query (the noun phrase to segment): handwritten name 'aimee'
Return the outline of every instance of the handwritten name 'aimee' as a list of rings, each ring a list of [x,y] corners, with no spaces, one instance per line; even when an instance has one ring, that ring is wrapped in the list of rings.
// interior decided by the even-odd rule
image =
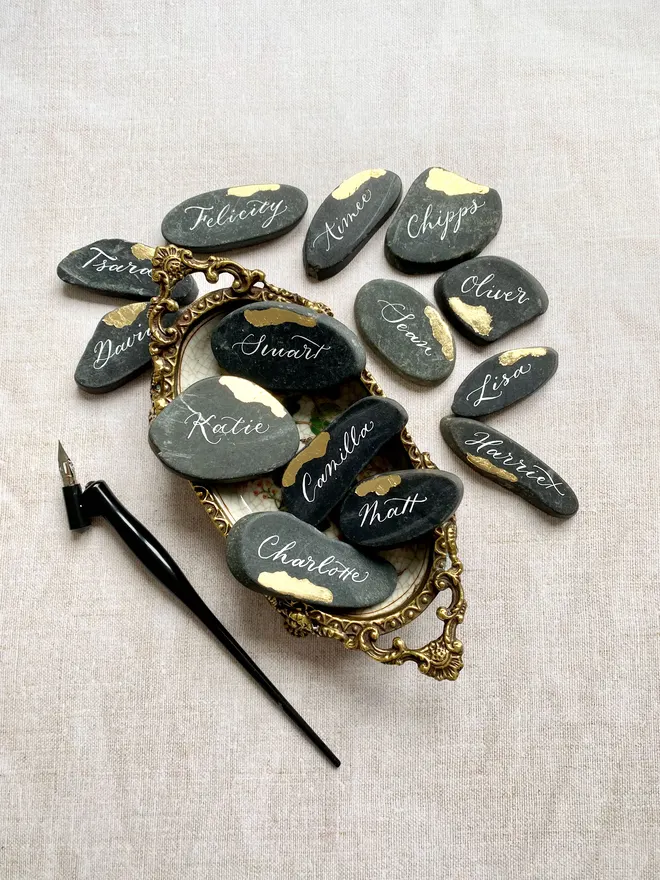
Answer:
[[[325,243],[325,252],[330,251],[332,241],[342,241],[346,233],[360,216],[366,206],[371,200],[371,189],[367,189],[355,202],[352,210],[346,212],[343,216],[335,218],[334,222],[330,223],[326,221],[324,230],[316,236],[312,241],[311,248],[316,247],[318,240]]]
[[[214,414],[205,416],[185,402],[186,407],[190,410],[190,415],[184,420],[184,424],[189,424],[193,419],[187,439],[190,439],[197,431],[205,441],[212,445],[218,445],[225,437],[248,436],[254,433],[262,435],[270,429],[269,425],[258,422],[248,421],[242,417],[236,418],[229,416],[218,416]]]
[[[344,432],[342,443],[337,457],[326,462],[320,475],[314,480],[309,472],[305,472],[302,479],[301,488],[303,496],[308,503],[314,503],[318,491],[322,489],[335,473],[350,457],[360,445],[362,441],[375,429],[375,423],[370,420],[359,429],[352,425],[349,431]]]
[[[216,227],[222,227],[228,224],[240,223],[254,217],[262,218],[261,229],[268,229],[276,218],[287,212],[287,207],[282,199],[276,202],[269,199],[249,199],[242,208],[238,209],[227,202],[217,210],[213,207],[192,205],[185,208],[184,213],[191,212],[192,224],[189,228],[190,232],[202,225],[210,229]]]
[[[145,266],[141,266],[129,260],[127,263],[120,262],[118,257],[106,253],[100,248],[94,246],[89,249],[94,255],[82,265],[83,269],[88,267],[98,272],[109,272],[122,273],[126,272],[130,275],[146,276],[151,277],[152,266],[150,262]]]
[[[233,344],[232,349],[237,348],[247,357],[257,356],[264,357],[294,359],[315,360],[325,351],[329,351],[331,346],[317,343],[305,336],[296,334],[292,336],[292,340],[300,340],[299,346],[290,348],[270,346],[265,343],[266,334],[262,334],[257,340],[254,333],[250,333],[240,341]]]
[[[416,317],[414,313],[410,312],[406,312],[405,306],[400,303],[393,303],[383,300],[378,300],[378,304],[382,306],[381,311],[381,317],[389,324],[396,324],[396,330],[404,334],[404,337],[410,341],[412,345],[419,347],[424,355],[429,356],[433,356],[433,350],[430,342],[419,337],[407,327],[406,321],[415,321]]]
[[[518,304],[522,304],[528,301],[529,297],[526,292],[522,287],[518,287],[517,291],[508,291],[488,286],[496,276],[492,273],[487,275],[480,281],[478,275],[472,275],[465,279],[461,286],[461,293],[471,293],[477,298],[483,297],[487,299],[497,300],[503,300],[507,302],[518,302]]]
[[[495,460],[502,465],[508,466],[509,470],[521,475],[545,489],[554,489],[562,498],[565,494],[558,489],[563,483],[555,480],[549,471],[539,465],[529,465],[522,459],[515,460],[515,456],[510,452],[501,448],[504,444],[504,440],[491,439],[490,434],[484,431],[474,433],[472,439],[464,441],[465,446],[476,447],[476,452]]]
[[[470,400],[474,408],[478,408],[482,402],[498,399],[503,396],[504,392],[500,389],[506,388],[509,384],[522,376],[527,375],[532,369],[532,364],[523,362],[516,368],[512,374],[503,373],[494,375],[487,373],[481,385],[469,392],[466,396],[466,400]]]
[[[439,240],[444,241],[448,233],[455,234],[459,232],[464,218],[469,215],[473,215],[481,208],[485,206],[486,202],[479,202],[473,198],[470,205],[461,207],[456,210],[448,210],[443,214],[442,208],[434,219],[434,208],[432,204],[427,205],[425,212],[421,220],[418,214],[414,213],[408,218],[407,231],[410,238],[415,239],[429,232],[439,231]]]
[[[329,555],[318,563],[311,555],[303,556],[296,556],[290,551],[294,551],[298,543],[294,540],[279,547],[282,538],[275,533],[262,541],[257,551],[260,558],[279,562],[294,569],[334,577],[340,581],[349,581],[357,583],[363,583],[369,578],[369,572],[364,573],[339,561],[334,555]],[[279,548],[272,551],[268,552],[273,548]]]
[[[382,523],[394,518],[401,517],[414,512],[415,506],[428,501],[428,497],[420,497],[418,492],[412,496],[400,497],[395,496],[384,499],[377,499],[362,506],[358,512],[361,527]],[[381,504],[385,509],[381,512],[380,508]]]

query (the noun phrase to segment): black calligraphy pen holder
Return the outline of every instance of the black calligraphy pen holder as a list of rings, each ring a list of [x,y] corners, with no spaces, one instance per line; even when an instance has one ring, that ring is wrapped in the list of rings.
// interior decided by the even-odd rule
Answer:
[[[463,666],[461,641],[456,638],[456,628],[463,620],[466,606],[461,583],[462,566],[456,550],[456,524],[454,516],[426,538],[403,547],[383,552],[383,556],[398,570],[397,590],[383,604],[351,613],[319,608],[301,601],[267,597],[268,601],[281,616],[288,631],[295,636],[315,635],[338,640],[348,649],[359,650],[383,664],[400,665],[408,660],[416,663],[420,672],[438,680],[455,680]],[[157,247],[153,259],[153,277],[161,289],[150,310],[151,354],[153,363],[151,419],[181,392],[198,380],[222,374],[211,348],[211,334],[221,319],[232,309],[253,301],[294,303],[331,316],[329,307],[267,283],[262,271],[246,269],[232,261],[216,256],[197,258],[189,251],[170,245]],[[280,489],[275,479],[265,477],[240,483],[191,484],[201,504],[219,532],[225,537],[236,521],[248,513],[279,509]],[[365,370],[358,381],[347,382],[331,392],[287,395],[285,404],[294,417],[303,443],[310,440],[344,409],[365,395],[383,396],[383,391],[370,372]],[[363,477],[396,469],[435,468],[428,454],[419,450],[406,428],[373,461]],[[390,646],[378,645],[379,640],[419,617],[439,595],[448,592],[448,600],[435,611],[442,624],[441,635],[420,648],[409,648],[399,635],[393,638]],[[163,319],[180,307],[169,295],[175,283],[193,272],[201,272],[211,284],[218,283],[221,275],[228,274],[232,279],[231,286],[208,293],[186,307],[171,326]]]

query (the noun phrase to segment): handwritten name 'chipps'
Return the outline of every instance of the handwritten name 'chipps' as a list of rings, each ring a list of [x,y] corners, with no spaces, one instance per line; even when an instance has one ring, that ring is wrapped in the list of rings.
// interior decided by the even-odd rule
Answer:
[[[479,202],[474,198],[469,206],[463,206],[455,210],[448,210],[444,212],[440,209],[437,217],[433,219],[434,207],[431,203],[427,206],[421,221],[418,213],[414,213],[408,218],[407,229],[408,234],[411,239],[416,239],[428,232],[439,230],[439,240],[444,241],[448,233],[455,234],[459,232],[464,218],[469,215],[473,215],[481,208],[485,206],[486,202]]]

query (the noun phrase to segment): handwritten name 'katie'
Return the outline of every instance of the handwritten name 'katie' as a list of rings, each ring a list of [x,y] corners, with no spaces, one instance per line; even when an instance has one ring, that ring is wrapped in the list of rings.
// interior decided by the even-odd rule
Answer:
[[[214,413],[207,417],[200,412],[192,408],[188,403],[184,401],[185,405],[190,411],[190,415],[184,420],[184,424],[188,424],[194,418],[190,430],[186,439],[190,439],[196,431],[201,434],[204,440],[211,445],[218,445],[225,437],[248,436],[253,433],[265,434],[271,427],[260,422],[255,423],[246,420],[242,417],[236,418],[229,416],[218,416]]]
[[[416,505],[429,501],[427,497],[420,497],[418,492],[414,496],[400,497],[389,497],[383,500],[377,499],[360,507],[358,514],[361,519],[360,524],[363,528],[366,524],[370,526],[376,523],[381,523],[394,518],[403,516],[413,512]],[[379,509],[381,502],[386,509],[381,513]]]
[[[527,465],[522,458],[515,462],[515,457],[509,451],[499,449],[504,444],[504,440],[491,439],[489,432],[475,432],[472,439],[464,441],[465,446],[476,446],[476,452],[480,452],[504,465],[508,465],[514,471],[528,478],[531,482],[535,482],[542,488],[555,490],[562,497],[566,494],[559,490],[559,486],[565,485],[561,482],[556,482],[548,471],[539,465]]]
[[[314,360],[324,351],[329,351],[332,346],[317,343],[307,337],[297,334],[292,336],[292,340],[301,340],[302,344],[296,348],[278,348],[265,344],[266,335],[262,334],[259,339],[254,339],[255,334],[250,333],[242,340],[233,344],[232,349],[239,348],[241,353],[249,357],[256,355],[263,357]]]
[[[127,263],[120,263],[118,257],[107,254],[101,249],[97,247],[90,247],[90,251],[93,252],[93,256],[82,265],[83,269],[89,267],[98,272],[111,272],[122,273],[127,271],[131,275],[147,276],[151,277],[152,267],[150,261],[147,266],[141,266],[130,261]]]
[[[415,314],[406,312],[404,305],[400,303],[393,303],[383,300],[378,300],[378,304],[382,305],[381,314],[382,319],[390,324],[396,324],[396,330],[404,334],[405,338],[410,340],[411,344],[422,349],[422,353],[427,356],[432,356],[433,352],[429,342],[420,338],[408,328],[407,324],[402,322],[416,320]]]
[[[466,396],[466,400],[473,398],[472,405],[476,408],[483,402],[497,399],[503,396],[502,388],[506,388],[511,382],[529,373],[532,369],[532,364],[523,362],[518,366],[514,372],[510,375],[505,372],[501,374],[496,374],[494,378],[490,373],[486,374],[481,385],[469,392]],[[487,392],[498,392],[489,394]]]
[[[338,458],[332,459],[326,463],[320,476],[314,482],[308,471],[303,476],[301,486],[303,496],[308,503],[314,503],[317,492],[322,489],[334,474],[349,458],[359,446],[363,439],[369,435],[375,428],[375,423],[370,420],[358,430],[356,426],[351,426],[349,431],[344,432],[342,445],[340,449]]]
[[[296,569],[301,569],[311,573],[317,573],[336,578],[341,581],[349,580],[356,583],[363,583],[369,578],[369,571],[363,574],[354,567],[350,567],[342,563],[333,555],[325,557],[321,562],[317,562],[311,555],[298,557],[291,555],[287,555],[290,551],[294,551],[297,545],[297,541],[291,541],[269,554],[268,550],[273,547],[277,548],[282,538],[275,533],[262,541],[258,549],[258,556],[262,559],[277,561]]]
[[[478,275],[474,275],[470,276],[463,281],[461,288],[461,293],[473,293],[475,297],[479,298],[484,297],[488,299],[498,300],[502,299],[508,302],[513,302],[517,300],[519,304],[523,304],[530,299],[526,292],[522,287],[518,287],[517,292],[498,289],[496,290],[491,287],[486,287],[493,279],[496,276],[492,273],[489,274],[480,281]]]
[[[471,205],[461,207],[456,210],[446,210],[444,217],[441,208],[437,218],[433,219],[434,205],[428,204],[421,222],[418,213],[413,213],[408,220],[407,231],[410,238],[415,239],[428,232],[433,232],[440,230],[439,240],[443,242],[448,233],[456,234],[460,230],[463,219],[468,215],[473,215],[481,208],[485,206],[486,202],[478,202],[473,198]]]
[[[245,208],[237,209],[230,204],[225,204],[216,212],[213,207],[203,206],[189,206],[184,209],[184,213],[197,212],[196,216],[192,214],[193,222],[188,231],[193,231],[200,225],[204,225],[208,228],[221,227],[227,224],[239,223],[250,218],[257,217],[264,218],[260,225],[262,229],[267,229],[277,217],[282,215],[288,210],[282,199],[276,202],[266,199],[249,199],[245,204]]]
[[[332,240],[337,241],[341,241],[350,227],[358,218],[368,202],[370,202],[372,193],[368,188],[354,204],[354,210],[349,211],[340,218],[336,218],[333,223],[325,222],[325,229],[312,240],[311,248],[315,248],[318,240],[325,240],[325,252],[330,251]]]

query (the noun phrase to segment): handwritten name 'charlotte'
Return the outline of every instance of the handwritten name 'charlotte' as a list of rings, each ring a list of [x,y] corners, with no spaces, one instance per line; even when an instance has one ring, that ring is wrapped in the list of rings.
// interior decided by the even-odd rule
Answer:
[[[369,572],[363,573],[353,567],[348,566],[337,559],[334,555],[329,555],[318,563],[311,555],[303,556],[296,556],[290,551],[294,551],[298,543],[294,540],[289,542],[270,553],[271,548],[277,548],[282,540],[279,535],[273,534],[262,541],[257,551],[260,558],[273,561],[277,561],[292,568],[308,572],[321,574],[336,578],[340,581],[349,580],[356,583],[363,583],[369,578]]]

